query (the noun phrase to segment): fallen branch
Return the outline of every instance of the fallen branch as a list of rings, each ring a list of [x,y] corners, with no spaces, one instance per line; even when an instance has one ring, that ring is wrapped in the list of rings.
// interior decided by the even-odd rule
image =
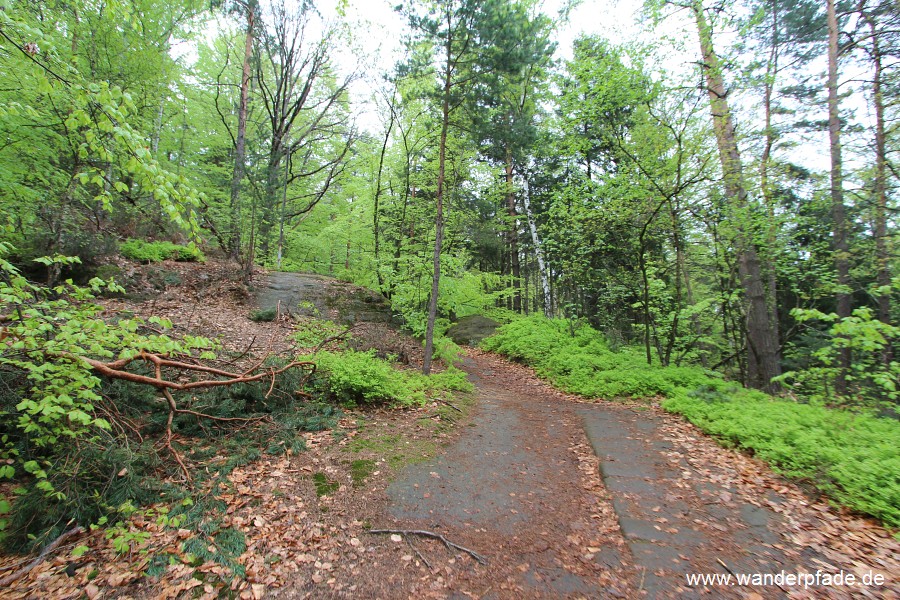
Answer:
[[[117,379],[151,386],[161,391],[167,402],[169,411],[166,426],[165,438],[162,444],[175,459],[188,482],[192,480],[190,472],[180,454],[172,445],[173,437],[172,425],[175,415],[184,414],[220,422],[238,422],[249,423],[263,420],[267,417],[219,417],[188,409],[179,408],[171,392],[226,386],[259,381],[269,377],[271,381],[266,397],[273,391],[276,376],[292,368],[304,367],[310,369],[307,377],[316,371],[316,363],[308,361],[293,361],[280,368],[270,367],[263,369],[264,358],[244,373],[236,373],[204,365],[175,360],[156,354],[143,351],[132,357],[109,362],[105,362],[69,353],[60,353],[55,356],[78,362],[82,362],[98,373],[110,379]],[[223,379],[203,379],[181,383],[165,379],[163,375],[163,368],[220,377]],[[141,375],[124,369],[138,359],[154,365],[154,376]]]
[[[232,365],[237,362],[249,353],[253,346],[256,340],[256,335],[254,335],[247,347],[247,348],[236,357],[229,361],[224,364],[228,365]]]
[[[435,399],[435,400],[450,407],[451,408],[464,415],[463,411],[456,406],[449,402],[445,400],[438,398]]]
[[[449,540],[441,534],[425,530],[404,530],[382,529],[367,530],[369,534],[393,534],[410,536],[415,535],[436,539],[444,543],[448,549],[456,549],[464,552],[468,554],[479,563],[483,565],[487,564],[487,559],[482,555],[475,551],[457,544]]]
[[[53,552],[67,540],[72,537],[84,532],[83,527],[77,526],[63,533],[41,551],[37,557],[25,566],[0,580],[0,589],[6,589],[14,582],[26,575],[45,560]]]
[[[310,361],[293,361],[280,368],[254,373],[262,365],[258,364],[245,373],[234,373],[211,367],[170,360],[156,354],[142,352],[137,356],[107,363],[86,357],[67,353],[59,353],[60,357],[83,362],[93,370],[109,378],[118,379],[147,385],[161,389],[181,391],[232,385],[259,381],[267,377],[274,377],[292,368],[309,366],[314,373],[317,365]],[[159,375],[152,377],[129,372],[123,368],[138,359],[154,364],[159,370],[164,367],[187,371],[192,371],[223,377],[226,379],[208,379],[183,383],[166,380]]]
[[[312,353],[315,354],[319,352],[327,343],[338,340],[345,336],[353,330],[359,323],[355,323],[342,332],[324,339],[316,346]]]
[[[430,570],[434,570],[432,566],[426,558],[412,542],[411,538],[407,536],[406,540],[408,545],[416,554],[419,558],[426,566]]]

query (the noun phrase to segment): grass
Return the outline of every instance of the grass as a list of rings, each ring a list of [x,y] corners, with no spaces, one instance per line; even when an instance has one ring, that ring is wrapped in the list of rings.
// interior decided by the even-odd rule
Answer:
[[[612,351],[601,334],[584,325],[571,329],[569,322],[529,316],[501,327],[496,335],[484,341],[481,347],[504,354],[535,368],[536,372],[562,390],[592,398],[660,398],[664,409],[682,415],[726,446],[740,448],[767,462],[774,470],[786,476],[810,483],[836,503],[881,520],[887,527],[900,528],[900,421],[773,397],[724,381],[720,375],[695,367],[664,367],[647,365],[639,349],[628,348]]]

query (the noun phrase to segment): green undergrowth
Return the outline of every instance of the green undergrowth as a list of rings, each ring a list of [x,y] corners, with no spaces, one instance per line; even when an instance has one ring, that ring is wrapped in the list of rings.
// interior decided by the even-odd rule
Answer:
[[[201,251],[194,245],[181,245],[166,241],[157,241],[153,242],[137,239],[128,239],[120,245],[119,249],[122,255],[131,260],[143,262],[159,262],[170,259],[183,262],[204,262],[205,258]]]
[[[601,334],[587,326],[537,316],[514,320],[482,343],[482,347],[532,366],[540,376],[565,391],[591,398],[661,398],[664,409],[680,414],[728,447],[740,448],[768,462],[775,471],[809,483],[838,503],[879,519],[890,528],[900,526],[900,421],[810,404],[774,398],[723,380],[720,375],[695,367],[664,367],[647,365],[640,349],[628,347],[613,352]]]
[[[662,403],[665,409],[680,414],[725,445],[744,449],[770,464],[778,472],[786,476],[809,482],[838,503],[881,519],[888,526],[900,528],[900,425],[897,421],[769,397],[763,394],[736,389],[734,393],[711,392],[704,390],[678,394]]]
[[[330,400],[348,406],[386,404],[405,406],[422,406],[434,395],[451,396],[455,392],[471,390],[471,386],[462,371],[451,367],[442,372],[426,376],[416,371],[395,368],[388,360],[378,358],[373,350],[362,352],[350,350],[338,353],[325,351],[317,353],[312,359],[319,367],[312,384]]]
[[[119,380],[102,381],[99,390],[103,400],[99,408],[113,424],[109,430],[98,429],[83,443],[38,447],[14,428],[16,390],[23,384],[18,373],[0,370],[0,434],[10,450],[41,468],[37,475],[17,477],[15,493],[0,510],[0,540],[8,550],[23,551],[42,546],[60,534],[71,521],[86,526],[98,523],[114,524],[127,516],[120,507],[168,504],[192,498],[192,503],[175,506],[174,514],[184,514],[183,528],[194,529],[204,540],[219,531],[208,523],[221,507],[216,493],[205,495],[196,491],[208,487],[217,491],[234,469],[266,456],[302,451],[305,443],[299,433],[334,428],[342,414],[340,408],[319,399],[299,399],[294,392],[303,384],[304,371],[290,368],[277,378],[223,387],[172,394],[180,407],[217,418],[258,418],[262,421],[216,421],[187,414],[176,415],[172,421],[173,445],[193,471],[194,488],[183,487],[169,476],[179,471],[171,456],[158,442],[164,438],[168,412],[163,401],[152,387]],[[48,495],[39,482],[48,481],[55,493]],[[274,361],[269,365],[276,369],[281,363]]]
[[[679,390],[694,389],[702,385],[723,385],[721,378],[714,373],[693,367],[664,367],[648,365],[642,349],[626,346],[613,352],[602,334],[586,325],[574,325],[564,320],[552,320],[541,317],[530,317],[516,320],[501,327],[495,335],[483,341],[482,347],[505,355],[535,368],[536,372],[562,390],[591,398],[614,398],[623,397],[641,399],[673,395]]]

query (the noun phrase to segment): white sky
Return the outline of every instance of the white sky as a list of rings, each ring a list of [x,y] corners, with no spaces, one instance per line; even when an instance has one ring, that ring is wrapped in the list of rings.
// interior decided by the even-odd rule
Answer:
[[[348,55],[341,58],[343,64],[353,66],[362,55],[364,77],[358,82],[353,91],[354,100],[360,113],[359,126],[374,132],[382,127],[370,99],[373,93],[373,86],[382,73],[391,70],[393,66],[403,55],[403,40],[408,30],[405,19],[394,10],[397,0],[349,0],[346,12],[347,19],[355,35],[354,44],[361,47],[349,50]],[[642,3],[634,0],[585,0],[571,13],[569,22],[559,30],[557,38],[557,57],[563,59],[571,58],[573,41],[581,34],[598,34],[615,42],[631,39],[637,34],[635,15]],[[327,20],[336,16],[338,0],[320,0],[317,5],[323,17]],[[561,0],[544,0],[540,11],[552,17],[556,16],[562,4]]]
[[[658,56],[653,57],[655,69],[664,70],[677,78],[695,71],[698,49],[695,30],[686,13],[670,17],[652,35],[646,23],[637,23],[643,0],[583,0],[557,32],[557,59],[571,59],[573,42],[580,34],[597,34],[616,44],[652,39],[664,39]],[[353,34],[352,40],[337,57],[340,68],[350,71],[358,66],[362,76],[351,90],[359,127],[377,135],[381,133],[383,124],[373,97],[383,74],[391,72],[396,62],[402,58],[404,37],[407,33],[406,19],[393,9],[400,0],[346,0],[346,22]],[[791,152],[791,159],[819,171],[827,165],[827,145],[825,136],[815,136],[815,140],[807,139]],[[738,125],[759,125],[754,105],[760,101],[752,91],[735,98]],[[325,22],[339,21],[337,10],[340,0],[317,0],[316,5]],[[549,16],[556,16],[563,0],[544,0],[540,10]],[[729,32],[718,31],[716,35],[716,46],[721,50],[730,47]]]

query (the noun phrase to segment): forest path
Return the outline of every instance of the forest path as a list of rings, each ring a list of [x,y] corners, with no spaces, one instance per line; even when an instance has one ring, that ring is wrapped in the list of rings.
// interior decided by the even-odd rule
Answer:
[[[794,510],[793,501],[775,488],[775,481],[760,481],[755,470],[759,464],[744,457],[734,465],[709,463],[709,439],[693,437],[690,426],[655,409],[611,403],[581,403],[535,378],[529,369],[471,350],[461,365],[476,387],[479,403],[471,423],[445,451],[427,462],[408,467],[387,489],[389,514],[404,528],[436,531],[488,557],[488,567],[472,565],[454,572],[457,597],[500,598],[691,598],[695,597],[774,598],[786,596],[779,587],[688,587],[686,573],[768,573],[814,571],[829,563],[806,545],[790,540],[787,524],[779,511]],[[601,461],[589,455],[591,445]]]

